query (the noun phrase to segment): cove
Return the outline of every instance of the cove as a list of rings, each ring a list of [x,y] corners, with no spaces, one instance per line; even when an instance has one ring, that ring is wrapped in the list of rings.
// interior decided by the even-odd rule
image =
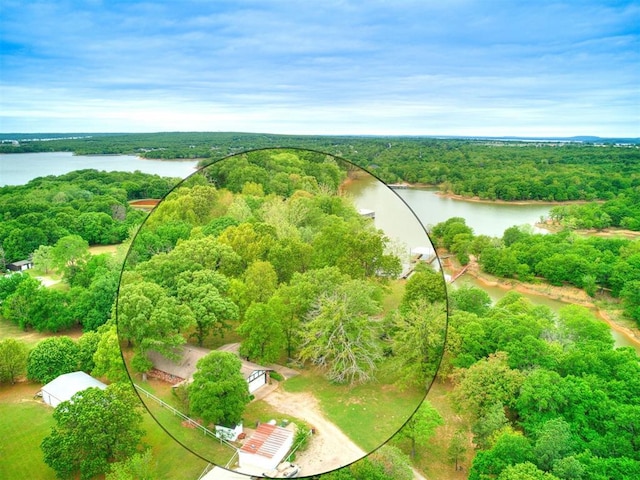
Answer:
[[[420,225],[416,225],[418,220],[427,228],[454,216],[464,218],[467,224],[473,228],[475,234],[483,234],[501,238],[505,229],[515,225],[533,225],[543,216],[548,216],[551,205],[513,205],[501,203],[489,204],[448,198],[437,194],[435,188],[411,188],[394,190],[372,177],[354,178],[344,186],[344,191],[354,202],[357,208],[374,210],[376,226],[384,231],[388,237],[410,249],[431,244],[425,230]],[[472,276],[465,274],[457,282],[470,284],[486,291],[495,303],[509,291],[503,288],[486,286]],[[555,312],[567,303],[540,295],[523,293],[524,296],[537,305],[545,305]],[[640,354],[640,346],[632,341],[624,334],[610,328],[616,347],[631,346]],[[535,230],[541,233],[545,230]]]

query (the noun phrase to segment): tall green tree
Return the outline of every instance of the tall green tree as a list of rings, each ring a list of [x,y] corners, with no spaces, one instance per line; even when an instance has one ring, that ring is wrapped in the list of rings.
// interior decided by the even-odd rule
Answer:
[[[78,352],[77,360],[78,358],[78,369],[90,374],[95,367],[95,365],[93,358],[101,338],[100,334],[94,331],[87,331],[77,340]]]
[[[397,365],[399,381],[405,385],[416,386],[426,390],[434,379],[444,352],[446,328],[446,309],[443,303],[429,303],[424,300],[417,300],[412,302],[408,308],[401,308],[394,316],[395,320],[392,347],[393,354]]]
[[[0,383],[15,383],[16,379],[26,372],[28,353],[29,353],[27,345],[22,341],[12,338],[6,338],[0,341]]]
[[[53,260],[53,266],[58,270],[63,273],[68,282],[72,282],[74,276],[90,258],[89,247],[88,242],[78,235],[70,235],[59,239],[53,247],[51,253]]]
[[[190,310],[192,318],[195,324],[195,331],[192,335],[197,339],[198,345],[202,346],[205,339],[212,333],[221,337],[230,327],[230,322],[238,319],[239,313],[238,308],[234,302],[225,295],[229,287],[229,282],[223,275],[211,270],[201,270],[192,272],[188,271],[180,275],[177,283],[178,287],[178,300]]]
[[[444,302],[446,298],[446,288],[442,274],[434,271],[431,268],[422,266],[417,268],[414,274],[407,280],[402,300],[401,308],[410,308],[412,304],[428,302],[429,303],[440,302]]]
[[[376,363],[381,357],[381,346],[378,339],[380,335],[378,321],[371,317],[380,311],[380,305],[376,299],[376,287],[364,281],[352,281],[343,285],[335,292],[321,296],[309,314],[302,333],[302,342],[298,357],[304,361],[309,361],[325,369],[325,376],[331,381],[339,383],[361,383],[371,380],[377,367]]]
[[[99,329],[100,339],[93,357],[94,367],[92,375],[98,377],[103,377],[112,382],[124,381],[128,380],[127,371],[122,356],[115,322],[109,322]]]
[[[77,370],[78,360],[78,346],[70,337],[64,336],[50,337],[42,340],[29,352],[27,363],[27,376],[30,380],[45,384],[63,374],[72,372]]]
[[[79,473],[81,479],[90,479],[108,472],[111,462],[124,460],[135,454],[143,435],[141,405],[130,385],[117,383],[108,386],[105,390],[97,388],[90,388],[75,394],[70,401],[63,402],[56,407],[53,417],[56,422],[51,432],[42,442],[41,446],[45,463],[55,470],[60,478],[71,478]]]
[[[286,340],[280,318],[285,307],[279,297],[274,297],[267,303],[254,303],[250,306],[245,314],[245,319],[236,330],[245,338],[240,344],[240,354],[247,357],[251,360],[261,363],[272,363],[278,359],[285,346]]]
[[[506,355],[502,352],[497,352],[471,366],[471,367],[460,372],[458,378],[459,385],[454,393],[454,399],[458,405],[476,418],[482,417],[492,405],[498,402],[508,406],[513,403],[524,380],[524,375],[520,371],[509,368]]]
[[[141,281],[137,282],[131,280],[131,284],[127,281],[121,284],[117,307],[117,316],[118,334],[120,338],[128,341],[134,346],[137,356],[145,357],[147,352],[152,349],[166,356],[172,356],[173,348],[186,342],[181,332],[194,321],[192,313],[186,305],[180,305],[174,297],[168,296],[162,288],[154,283]]]
[[[563,418],[555,418],[544,423],[536,434],[537,438],[534,447],[534,453],[538,467],[546,471],[550,471],[556,461],[566,456],[570,455],[573,451],[573,445],[571,427]]]
[[[189,405],[192,414],[201,418],[208,424],[213,424],[227,426],[234,426],[240,422],[246,406],[250,400],[248,385],[241,373],[241,363],[239,358],[230,352],[213,351],[199,360],[197,364],[197,369],[193,376],[193,381],[188,388]]]
[[[42,270],[47,275],[51,269],[54,265],[53,246],[49,245],[42,245],[32,253],[32,260],[35,268]]]
[[[429,401],[425,399],[414,413],[395,436],[399,439],[408,439],[411,444],[411,457],[415,458],[417,446],[426,446],[435,433],[437,427],[445,423],[438,411],[433,407]]]

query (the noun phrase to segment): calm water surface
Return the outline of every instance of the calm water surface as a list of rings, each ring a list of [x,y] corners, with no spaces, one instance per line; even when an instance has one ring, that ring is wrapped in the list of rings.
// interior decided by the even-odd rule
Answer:
[[[364,178],[353,181],[347,189],[358,207],[376,211],[376,224],[387,233],[401,231],[408,215],[400,211],[398,201],[391,201],[392,197],[399,198],[410,208],[425,226],[431,226],[453,217],[463,217],[467,224],[472,227],[476,235],[482,234],[492,236],[501,237],[506,229],[515,225],[528,224],[532,226],[539,221],[541,216],[547,216],[551,207],[547,205],[529,205],[491,204],[452,199],[436,194],[437,190],[417,188],[391,190],[384,184],[373,178]],[[419,241],[406,233],[407,241],[412,242]]]
[[[104,171],[120,171],[133,172],[138,170],[144,173],[157,174],[161,176],[185,178],[195,171],[197,164],[197,160],[179,161],[168,161],[143,159],[137,156],[123,155],[97,155],[77,156],[69,152],[46,152],[38,153],[0,154],[0,186],[11,185],[22,185],[37,177],[62,174],[81,169],[94,169]]]
[[[375,225],[384,231],[389,237],[406,245],[410,249],[431,244],[421,224],[416,222],[417,217],[424,226],[434,225],[454,216],[461,217],[474,229],[474,233],[501,237],[505,229],[514,225],[533,224],[539,220],[540,216],[547,216],[551,207],[547,205],[521,205],[487,204],[446,198],[436,194],[435,189],[413,189],[393,190],[373,178],[357,179],[347,187],[347,192],[353,199],[357,207],[376,211]],[[495,303],[509,291],[498,287],[487,287],[472,277],[464,275],[456,283],[473,285],[486,291]],[[539,295],[522,294],[535,304],[547,306],[557,313],[566,303]],[[611,329],[616,346],[632,346],[640,355],[640,347],[623,334]]]

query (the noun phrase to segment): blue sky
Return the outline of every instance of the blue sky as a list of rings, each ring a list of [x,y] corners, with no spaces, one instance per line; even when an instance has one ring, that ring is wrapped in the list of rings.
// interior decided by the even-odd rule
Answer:
[[[358,134],[568,136],[640,137],[640,1],[495,1],[487,0],[251,1],[206,0],[150,2],[108,0],[39,2],[0,0],[0,132],[91,132],[236,131],[302,134]]]

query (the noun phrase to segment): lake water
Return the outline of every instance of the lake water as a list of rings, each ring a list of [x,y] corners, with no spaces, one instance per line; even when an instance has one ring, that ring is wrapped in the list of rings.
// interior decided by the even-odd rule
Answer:
[[[487,204],[447,198],[436,194],[436,189],[403,189],[393,190],[374,178],[363,178],[354,181],[348,185],[346,191],[358,208],[366,209],[375,211],[375,225],[384,231],[388,237],[410,249],[431,244],[422,225],[433,225],[454,216],[465,218],[467,225],[471,226],[476,234],[485,234],[490,236],[501,237],[505,229],[514,225],[533,224],[539,220],[540,216],[546,216],[550,209],[550,205],[521,205]],[[487,291],[494,302],[503,297],[508,291],[499,287],[487,287],[468,275],[464,275],[455,283],[472,285]],[[568,303],[533,294],[522,294],[535,304],[547,306],[556,312]],[[611,329],[616,346],[632,346],[640,355],[640,346],[634,343],[624,334]]]
[[[375,224],[406,251],[418,247],[432,246],[423,226],[433,225],[454,216],[465,218],[467,224],[473,228],[475,233],[500,237],[509,226],[527,224],[532,225],[549,212],[550,205],[520,205],[488,204],[451,199],[437,195],[435,189],[411,189],[393,190],[372,177],[356,180],[348,185],[346,191],[353,199],[357,207],[376,211]],[[46,152],[46,153],[0,154],[0,186],[24,184],[36,177],[64,174],[76,170],[89,168],[108,171],[137,171],[171,177],[185,178],[196,170],[197,160],[173,161],[149,160],[127,155],[108,155],[76,156],[68,152]],[[527,295],[532,301],[549,306],[556,312],[564,303],[540,296]],[[481,287],[486,290],[495,301],[507,292],[501,288]],[[624,335],[612,330],[617,345],[633,345]],[[467,282],[475,282],[473,278],[464,276],[460,280]],[[640,352],[640,347],[634,346]]]
[[[418,218],[426,228],[453,217],[464,217],[468,226],[473,228],[475,234],[501,237],[505,229],[515,225],[529,224],[535,229],[534,224],[539,221],[541,216],[548,216],[551,205],[515,205],[499,203],[491,204],[452,199],[437,194],[437,189],[413,188],[393,190],[371,176],[353,181],[346,189],[358,207],[376,211],[376,224],[386,232],[401,232],[406,241],[416,246],[420,245],[420,238],[416,237],[413,226],[405,233],[406,225],[411,217]],[[405,212],[401,212],[403,204]]]
[[[97,155],[77,156],[69,152],[45,152],[40,153],[0,154],[0,186],[25,184],[33,178],[52,175],[59,175],[81,169],[92,169],[108,171],[120,171],[133,172],[138,170],[144,173],[157,174],[161,176],[185,178],[195,171],[197,164],[197,160],[179,161],[147,160],[137,156],[123,155]]]

